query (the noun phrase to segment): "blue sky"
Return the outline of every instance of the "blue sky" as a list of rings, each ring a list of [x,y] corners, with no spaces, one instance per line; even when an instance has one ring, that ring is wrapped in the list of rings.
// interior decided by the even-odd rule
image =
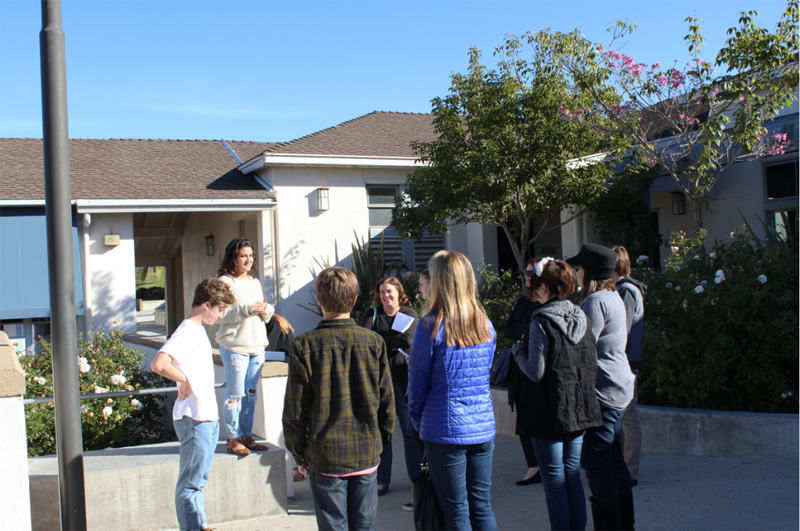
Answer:
[[[762,0],[506,1],[429,0],[424,2],[379,0],[348,2],[332,1],[62,0],[63,25],[66,36],[70,134],[71,138],[135,138],[288,141],[373,111],[430,112],[430,99],[446,95],[452,72],[466,72],[469,46],[483,50],[485,64],[496,65],[492,52],[508,32],[519,35],[549,27],[563,32],[578,28],[592,41],[607,42],[607,24],[617,19],[634,20],[640,27],[624,50],[642,62],[685,63],[689,58],[683,38],[687,31],[686,16],[700,16],[708,43],[702,58],[712,60],[725,40],[725,30],[736,24],[740,10],[758,10],[760,26],[772,29],[785,9],[785,1]],[[0,0],[0,137],[42,137],[39,43],[41,16],[39,0]]]

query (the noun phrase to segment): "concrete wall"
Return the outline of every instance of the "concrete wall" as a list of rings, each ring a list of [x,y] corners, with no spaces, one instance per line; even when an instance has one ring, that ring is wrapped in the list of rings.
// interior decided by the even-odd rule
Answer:
[[[177,524],[174,502],[174,494],[179,468],[179,442],[164,444],[84,452],[84,462],[88,531],[143,531],[175,529]],[[206,514],[210,528],[217,524],[288,514],[283,451],[272,446],[269,451],[255,453],[243,458],[226,453],[224,443],[217,446],[207,485],[203,490]],[[50,531],[59,528],[58,483],[56,455],[29,459],[31,480],[30,487],[34,530]],[[13,512],[3,512],[5,526]],[[16,530],[22,527],[6,527]]]
[[[798,458],[798,415],[713,411],[645,406],[638,407],[642,429],[642,452],[660,454],[727,457],[736,456],[775,456]],[[507,389],[494,387],[491,390],[498,435],[514,436],[516,423],[516,411],[512,412],[508,403]]]
[[[278,198],[276,229],[278,235],[277,258],[277,281],[281,312],[293,325],[297,334],[316,327],[319,317],[301,308],[312,300],[309,290],[313,288],[314,276],[321,268],[314,259],[350,268],[352,261],[352,246],[357,235],[361,238],[368,236],[367,184],[403,184],[406,178],[406,170],[388,169],[379,170],[348,168],[273,168],[261,176],[277,190]],[[322,212],[318,210],[316,189],[320,187],[330,187],[330,210]]]
[[[721,242],[730,241],[731,230],[744,226],[743,214],[751,227],[760,238],[766,238],[766,231],[758,218],[767,223],[766,212],[792,203],[792,201],[767,201],[763,168],[766,165],[797,160],[797,151],[782,156],[768,157],[754,161],[733,165],[723,172],[711,192],[710,210],[703,211],[703,226],[708,234],[706,240],[709,245],[713,245],[715,239]],[[679,191],[679,187],[670,176],[657,178],[652,188],[651,199],[651,211],[657,211],[659,216],[659,231],[664,239],[661,254],[663,259],[671,254],[668,241],[671,234],[679,230],[686,232],[691,237],[695,235],[693,210],[689,201],[685,199],[686,213],[682,215],[673,215],[672,197],[670,193]],[[797,209],[797,200],[794,200],[793,208]]]
[[[92,214],[88,238],[89,252],[88,274],[91,287],[93,328],[101,326],[107,330],[116,327],[124,331],[136,331],[135,302],[135,262],[132,214]],[[115,234],[120,236],[120,245],[110,248],[104,244],[104,235]]]
[[[1,528],[10,530],[29,531],[31,527],[30,499],[28,485],[27,441],[24,408],[22,401],[25,391],[25,378],[15,351],[4,332],[0,332],[0,456],[0,479],[0,513],[2,520]]]

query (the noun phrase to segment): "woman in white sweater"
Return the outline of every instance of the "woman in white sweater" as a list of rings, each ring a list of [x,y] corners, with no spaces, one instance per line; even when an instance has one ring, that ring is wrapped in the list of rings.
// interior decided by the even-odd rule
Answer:
[[[264,451],[267,447],[256,442],[252,436],[252,428],[257,395],[257,388],[264,359],[264,351],[268,341],[264,324],[274,314],[274,308],[266,302],[254,262],[253,244],[245,238],[235,238],[227,245],[224,257],[218,272],[219,279],[229,285],[237,300],[218,321],[221,325],[216,334],[216,339],[224,366],[226,382],[226,393],[223,411],[228,441],[227,452],[242,456],[250,454],[250,450]]]

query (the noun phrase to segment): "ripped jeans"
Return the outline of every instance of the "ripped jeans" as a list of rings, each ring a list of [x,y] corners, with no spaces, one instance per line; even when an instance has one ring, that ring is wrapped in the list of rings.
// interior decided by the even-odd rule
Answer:
[[[257,391],[264,359],[263,351],[256,355],[240,354],[219,346],[219,351],[223,362],[226,383],[225,392],[225,401],[223,405],[223,412],[227,437],[229,439],[239,438],[243,436],[252,436],[252,430],[255,408],[257,400]]]

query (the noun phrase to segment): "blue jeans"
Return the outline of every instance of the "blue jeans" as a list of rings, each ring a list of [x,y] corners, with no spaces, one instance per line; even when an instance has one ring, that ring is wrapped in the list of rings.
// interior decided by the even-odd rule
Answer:
[[[255,408],[257,401],[257,389],[264,360],[262,352],[254,356],[233,352],[221,346],[219,350],[224,366],[226,384],[223,411],[227,438],[232,439],[244,436],[252,436],[252,428]]]
[[[413,482],[420,476],[421,472],[419,452],[413,438],[413,426],[410,419],[407,401],[396,379],[393,378],[393,386],[398,423],[402,434],[408,478]],[[393,458],[392,449],[392,442],[390,437],[389,443],[384,448],[379,459],[381,459],[377,473],[377,485],[389,485],[391,481],[391,474]]]
[[[354,530],[377,531],[377,489],[376,472],[364,475],[344,477],[340,478],[327,476],[311,471],[309,477],[314,504],[318,528],[320,530],[341,531]]]
[[[494,444],[491,440],[482,444],[464,445],[443,444],[424,441],[430,474],[440,503],[444,512],[446,528],[449,531],[472,530],[497,531],[497,525],[491,506],[491,490],[492,462]]]
[[[583,439],[583,435],[571,439],[553,440],[532,439],[544,487],[550,523],[552,530],[584,530],[587,522],[586,505],[585,495],[580,476],[580,458]]]
[[[629,472],[624,459],[621,441],[622,435],[621,418],[624,410],[609,409],[601,404],[602,426],[588,429],[585,433],[581,457],[581,465],[585,472],[593,498],[592,505],[602,507],[612,507],[618,504],[620,495],[629,493],[632,487]]]
[[[180,531],[196,531],[207,527],[202,490],[208,482],[208,474],[211,467],[219,436],[219,421],[196,421],[185,415],[182,419],[172,421],[180,444],[179,472],[175,495],[176,513]]]

